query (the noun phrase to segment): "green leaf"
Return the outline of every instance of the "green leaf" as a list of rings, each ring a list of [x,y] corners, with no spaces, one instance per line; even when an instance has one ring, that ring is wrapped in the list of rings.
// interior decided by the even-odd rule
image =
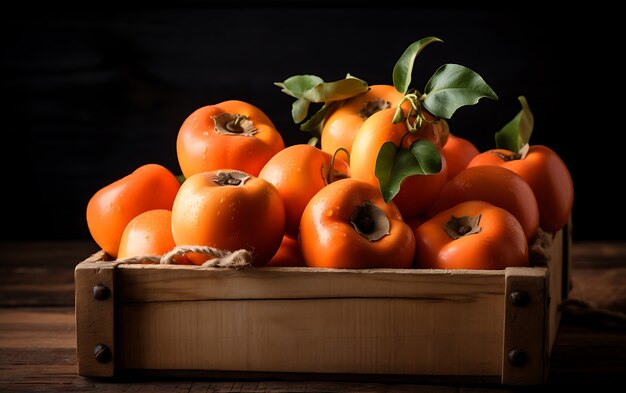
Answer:
[[[184,175],[182,174],[178,174],[180,175],[176,175],[176,179],[177,179],[180,185],[182,185],[186,179]]]
[[[388,203],[396,196],[400,189],[402,182],[408,177],[416,175],[427,175],[439,173],[442,167],[441,155],[439,151],[432,142],[425,140],[417,140],[411,144],[410,149],[399,149],[393,142],[385,142],[379,151],[376,163],[375,174],[379,181],[381,192],[386,203]]]
[[[282,82],[275,82],[274,85],[281,87],[281,91],[295,98],[303,98],[304,92],[310,89],[320,83],[324,83],[323,79],[315,75],[297,75],[289,78]]]
[[[319,138],[314,136],[315,137],[311,137],[307,142],[307,144],[311,146],[318,147],[319,142]]]
[[[499,131],[495,133],[496,144],[497,148],[506,149],[518,154],[522,148],[527,144],[528,144],[534,127],[534,118],[532,113],[524,96],[519,96],[518,99],[523,109],[508,123]]]
[[[348,78],[330,82],[325,82],[319,83],[305,91],[302,95],[302,97],[312,102],[317,103],[343,100],[349,98],[353,97],[368,90],[368,84],[364,81],[348,74]]]
[[[446,119],[450,119],[456,110],[462,106],[475,104],[483,97],[494,99],[498,99],[496,94],[480,75],[470,69],[460,65],[454,64],[445,64],[439,68],[427,83],[425,90],[426,97],[424,101],[424,105],[427,110],[434,115]]]
[[[398,105],[394,113],[394,115],[392,119],[392,123],[395,124],[399,123],[405,120],[406,118],[402,105]]]
[[[304,98],[300,98],[293,102],[292,106],[292,110],[291,112],[294,123],[298,124],[302,122],[307,117],[310,102]]]
[[[326,116],[334,103],[327,103],[322,106],[315,114],[300,126],[300,130],[303,131],[309,132],[319,139],[321,138],[321,134],[324,123],[326,119]]]
[[[415,42],[408,47],[399,59],[394,67],[392,76],[393,78],[393,83],[396,90],[404,94],[408,91],[411,81],[412,72],[414,63],[417,56],[428,44],[435,42],[442,42],[441,39],[434,37],[426,37]]]

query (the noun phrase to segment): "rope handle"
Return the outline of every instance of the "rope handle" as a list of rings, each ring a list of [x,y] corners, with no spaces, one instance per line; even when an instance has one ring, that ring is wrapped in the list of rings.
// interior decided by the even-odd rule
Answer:
[[[207,246],[183,245],[185,246],[178,246],[162,256],[158,255],[150,255],[131,257],[115,261],[120,264],[174,264],[174,258],[189,253],[197,253],[215,257],[208,260],[202,264],[202,267],[209,267],[240,268],[252,266],[253,256],[247,249],[241,249],[234,251],[230,251]]]

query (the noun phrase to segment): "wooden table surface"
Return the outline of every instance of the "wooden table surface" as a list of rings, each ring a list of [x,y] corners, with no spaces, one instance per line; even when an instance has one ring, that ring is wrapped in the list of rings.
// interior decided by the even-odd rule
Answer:
[[[569,298],[582,300],[609,313],[603,312],[604,317],[580,313],[564,315],[553,350],[548,383],[544,386],[519,388],[464,382],[382,379],[361,379],[357,381],[340,378],[318,380],[314,377],[281,379],[267,378],[244,379],[239,374],[227,378],[169,379],[157,377],[118,377],[114,379],[96,379],[77,376],[74,316],[74,288],[73,269],[76,264],[97,250],[97,245],[88,241],[65,241],[61,242],[0,242],[0,392],[14,391],[33,392],[39,391],[154,392],[329,392],[337,391],[374,392],[459,392],[552,391],[559,385],[568,384],[590,391],[599,391],[597,385],[615,382],[626,383],[626,266],[626,243],[574,243],[572,251],[572,266],[573,288]]]

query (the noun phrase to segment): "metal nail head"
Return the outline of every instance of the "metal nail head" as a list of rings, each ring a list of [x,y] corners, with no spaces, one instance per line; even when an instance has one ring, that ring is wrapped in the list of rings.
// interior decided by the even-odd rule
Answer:
[[[97,300],[105,300],[109,298],[111,293],[109,288],[101,284],[99,284],[93,287],[93,297]]]
[[[526,306],[529,302],[529,296],[527,292],[523,291],[514,291],[510,293],[509,298],[511,302],[514,306],[521,307],[522,307]]]
[[[101,363],[107,363],[111,360],[112,356],[112,355],[111,351],[107,345],[99,343],[95,346],[94,351],[94,355],[97,361]]]
[[[527,359],[527,355],[525,351],[520,349],[514,349],[510,351],[509,351],[507,355],[508,360],[512,366],[516,367],[520,367],[524,365],[526,363]]]

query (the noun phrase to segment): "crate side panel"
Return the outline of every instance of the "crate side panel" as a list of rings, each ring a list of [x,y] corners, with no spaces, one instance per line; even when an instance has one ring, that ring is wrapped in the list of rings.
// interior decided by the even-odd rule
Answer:
[[[304,298],[365,297],[414,297],[419,298],[444,296],[460,302],[477,294],[501,294],[504,280],[504,271],[480,271],[460,270],[456,271],[401,269],[379,269],[363,270],[296,268],[208,269],[183,266],[142,265],[119,265],[117,276],[119,290],[117,296],[119,302],[187,301],[217,299],[281,299]]]
[[[395,374],[432,375],[466,375],[499,376],[502,370],[503,314],[503,296],[486,294],[469,299],[357,298],[266,300],[231,300],[137,303],[121,304],[119,310],[118,343],[119,367],[127,369],[272,371],[287,372]]]

